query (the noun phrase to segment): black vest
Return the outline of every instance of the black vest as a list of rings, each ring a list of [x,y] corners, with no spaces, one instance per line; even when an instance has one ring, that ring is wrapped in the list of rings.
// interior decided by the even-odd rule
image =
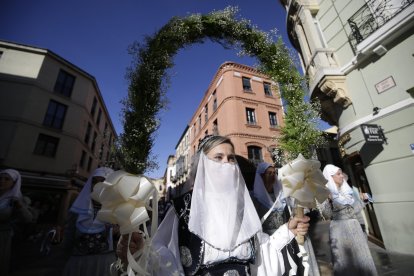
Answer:
[[[174,208],[179,220],[178,233],[181,262],[186,275],[206,275],[213,276],[232,275],[239,276],[250,275],[250,263],[253,263],[255,259],[255,245],[253,237],[250,241],[253,248],[252,255],[249,260],[240,260],[234,257],[209,265],[204,265],[202,264],[205,245],[204,241],[189,231],[188,226],[189,215],[190,213],[192,191],[186,193],[173,201]]]

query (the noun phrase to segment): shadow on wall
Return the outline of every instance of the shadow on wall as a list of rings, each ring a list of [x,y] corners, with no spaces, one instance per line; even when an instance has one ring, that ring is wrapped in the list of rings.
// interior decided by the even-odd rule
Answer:
[[[242,156],[236,154],[236,158],[247,187],[249,191],[250,190],[253,190],[254,181],[256,169],[255,165],[250,161]]]
[[[371,144],[365,143],[362,147],[360,151],[360,155],[365,168],[366,167],[384,150],[382,144]]]

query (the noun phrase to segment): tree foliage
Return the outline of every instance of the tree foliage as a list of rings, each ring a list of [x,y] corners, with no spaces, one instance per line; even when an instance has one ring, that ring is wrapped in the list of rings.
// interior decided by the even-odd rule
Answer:
[[[281,148],[287,152],[301,152],[305,155],[320,133],[312,126],[305,123],[312,113],[312,106],[304,103],[303,80],[292,61],[291,54],[280,38],[261,31],[251,24],[248,20],[237,18],[237,8],[229,7],[225,9],[205,14],[195,14],[184,17],[174,17],[154,35],[146,38],[142,44],[136,43],[131,46],[130,51],[133,56],[133,62],[127,73],[127,78],[129,82],[128,96],[123,102],[124,133],[120,137],[121,151],[124,158],[124,168],[128,171],[135,173],[141,173],[155,166],[152,155],[152,149],[154,144],[155,134],[160,124],[159,111],[167,106],[166,91],[169,81],[166,71],[174,66],[173,57],[180,49],[196,43],[203,43],[207,38],[226,47],[231,47],[239,49],[241,54],[256,57],[259,62],[259,69],[280,85],[283,97],[287,103],[286,127],[282,131],[283,138],[279,141]],[[294,129],[300,126],[300,130]]]

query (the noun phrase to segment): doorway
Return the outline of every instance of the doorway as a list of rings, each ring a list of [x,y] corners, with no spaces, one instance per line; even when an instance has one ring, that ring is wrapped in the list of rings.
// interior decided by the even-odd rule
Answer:
[[[344,163],[348,167],[350,175],[350,179],[349,184],[356,187],[359,191],[359,192],[372,194],[371,190],[370,185],[366,176],[362,160],[360,154],[356,152],[345,158]],[[368,237],[370,241],[384,248],[384,245],[378,222],[376,216],[373,203],[368,203],[365,208],[364,212],[368,229]]]

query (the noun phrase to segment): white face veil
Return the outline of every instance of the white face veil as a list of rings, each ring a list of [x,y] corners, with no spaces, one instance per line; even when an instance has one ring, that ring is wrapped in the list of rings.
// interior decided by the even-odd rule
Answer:
[[[189,222],[189,230],[196,235],[215,248],[221,250],[230,251],[239,245],[247,241],[259,231],[261,231],[261,224],[249,194],[238,165],[229,163],[221,163],[211,160],[201,151],[194,184]]]

